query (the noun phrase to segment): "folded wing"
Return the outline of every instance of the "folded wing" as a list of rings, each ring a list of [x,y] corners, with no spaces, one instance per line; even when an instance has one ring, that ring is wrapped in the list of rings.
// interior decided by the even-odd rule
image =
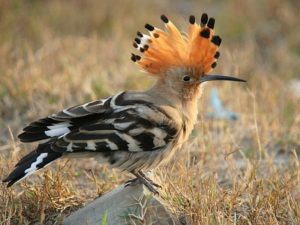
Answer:
[[[23,142],[33,142],[51,138],[58,137],[65,134],[70,132],[88,121],[92,121],[101,117],[101,115],[109,110],[109,104],[110,98],[101,100],[91,102],[81,105],[69,108],[64,110],[60,112],[33,122],[23,129],[23,132],[17,137]]]
[[[54,151],[67,153],[76,152],[93,151],[91,152],[126,151],[132,152],[149,151],[154,151],[166,147],[170,141],[174,139],[178,132],[178,130],[176,126],[161,109],[156,107],[149,102],[137,101],[129,101],[125,103],[121,94],[110,102],[110,113],[103,113],[99,119],[83,124],[64,135],[58,138],[52,146]]]

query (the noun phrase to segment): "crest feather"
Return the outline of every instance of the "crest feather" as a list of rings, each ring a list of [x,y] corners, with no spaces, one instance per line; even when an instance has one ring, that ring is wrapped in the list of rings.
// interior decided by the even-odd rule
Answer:
[[[140,56],[133,54],[132,60],[140,65],[142,69],[154,75],[160,75],[171,68],[178,67],[190,68],[196,71],[200,74],[206,74],[212,70],[216,65],[216,61],[220,54],[218,49],[222,39],[218,36],[214,35],[214,29],[215,18],[208,18],[207,14],[203,13],[201,19],[201,24],[196,24],[194,16],[190,16],[187,33],[181,33],[173,23],[164,15],[160,16],[165,25],[164,31],[149,24],[145,24],[145,28],[149,31],[149,35],[143,34],[140,32],[136,33],[139,37],[135,38],[134,46],[143,54]]]

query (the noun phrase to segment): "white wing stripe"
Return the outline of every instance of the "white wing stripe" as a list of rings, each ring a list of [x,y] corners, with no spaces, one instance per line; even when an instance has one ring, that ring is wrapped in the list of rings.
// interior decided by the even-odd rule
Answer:
[[[91,150],[96,150],[96,146],[94,141],[89,140],[88,142],[87,140],[87,145],[86,149]]]
[[[76,117],[77,115],[68,111],[68,109],[64,109],[63,112],[64,113],[72,117]]]
[[[70,130],[68,127],[62,127],[60,128],[59,128],[51,130],[45,131],[45,134],[49,137],[53,137],[60,136],[71,131]]]
[[[104,139],[104,140],[107,144],[110,149],[113,150],[119,150],[117,145],[109,140],[108,139]]]
[[[128,146],[128,150],[134,152],[141,151],[143,150],[139,147],[140,143],[132,137],[124,133],[115,132],[117,135],[125,141],[127,142]]]
[[[117,108],[121,106],[117,106],[115,103],[115,100],[122,94],[125,92],[121,92],[113,96],[112,101],[111,99],[110,106],[113,108]]]
[[[134,121],[130,121],[130,122],[119,123],[115,123],[113,124],[115,128],[115,129],[122,130],[126,129],[133,124],[134,124]]]
[[[161,147],[167,144],[166,143],[164,140],[164,139],[167,135],[167,134],[164,130],[157,128],[152,128],[154,129],[149,130],[153,135],[154,133],[154,136],[153,143],[155,147]]]
[[[67,147],[66,151],[69,152],[73,152],[72,146],[73,144],[71,141],[67,146]]]
[[[136,128],[129,130],[129,134],[132,135],[136,135],[140,134],[145,131],[145,128],[141,127],[137,128]]]
[[[48,156],[48,153],[43,153],[41,154],[37,157],[36,161],[31,164],[30,168],[26,169],[24,172],[26,175],[27,176],[33,173],[37,170],[37,165],[38,165],[44,161],[42,160]]]

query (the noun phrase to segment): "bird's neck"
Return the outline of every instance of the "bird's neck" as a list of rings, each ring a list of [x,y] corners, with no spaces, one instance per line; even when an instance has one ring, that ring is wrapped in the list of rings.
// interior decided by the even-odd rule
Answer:
[[[188,133],[191,131],[195,124],[197,119],[198,111],[198,100],[201,96],[201,92],[200,87],[195,90],[194,89],[194,94],[189,98],[187,98],[183,96],[177,91],[173,89],[167,85],[162,81],[157,81],[157,82],[152,88],[147,91],[149,95],[150,95],[157,100],[156,101],[161,103],[162,104],[170,105],[171,106],[177,109],[180,113],[182,117],[183,121],[187,127]]]

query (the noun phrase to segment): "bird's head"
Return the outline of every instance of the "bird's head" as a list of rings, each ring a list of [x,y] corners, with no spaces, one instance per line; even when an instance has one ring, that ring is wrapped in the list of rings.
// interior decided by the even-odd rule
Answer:
[[[209,18],[205,12],[201,17],[200,24],[197,24],[194,16],[190,16],[188,29],[186,33],[181,33],[171,21],[163,14],[161,18],[165,25],[165,29],[162,30],[146,23],[145,28],[149,31],[149,35],[138,32],[133,44],[143,55],[132,54],[131,59],[139,65],[143,70],[156,77],[162,82],[171,88],[185,98],[190,98],[194,96],[201,84],[207,81],[224,80],[245,82],[244,80],[229,76],[219,75],[209,75],[213,68],[215,68],[220,54],[218,50],[222,40],[219,36],[214,34],[214,30],[215,18]]]

